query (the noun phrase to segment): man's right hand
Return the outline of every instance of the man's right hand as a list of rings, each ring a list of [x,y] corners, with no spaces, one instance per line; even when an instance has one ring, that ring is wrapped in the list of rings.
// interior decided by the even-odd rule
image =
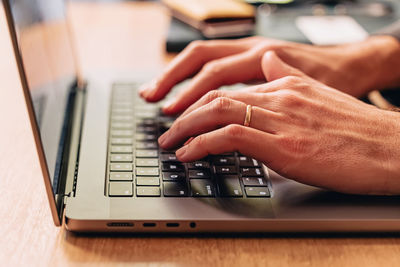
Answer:
[[[155,102],[164,98],[174,85],[194,75],[189,84],[167,105],[162,110],[167,114],[176,114],[182,112],[207,92],[218,88],[223,85],[228,85],[240,82],[245,82],[264,79],[261,66],[261,60],[265,52],[274,51],[283,61],[292,66],[299,69],[311,77],[327,85],[335,88],[354,96],[362,96],[374,89],[382,89],[400,84],[400,43],[392,37],[386,36],[374,36],[363,42],[343,45],[322,47],[257,37],[234,40],[195,41],[176,57],[159,77],[149,84],[145,85],[140,92],[141,97],[150,102]]]

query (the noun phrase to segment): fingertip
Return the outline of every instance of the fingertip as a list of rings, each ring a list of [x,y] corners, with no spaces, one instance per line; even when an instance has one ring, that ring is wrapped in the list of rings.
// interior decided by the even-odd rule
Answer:
[[[175,152],[176,156],[179,161],[184,162],[187,160],[186,157],[187,152],[188,148],[187,150],[187,146],[188,145],[184,146],[179,149]]]

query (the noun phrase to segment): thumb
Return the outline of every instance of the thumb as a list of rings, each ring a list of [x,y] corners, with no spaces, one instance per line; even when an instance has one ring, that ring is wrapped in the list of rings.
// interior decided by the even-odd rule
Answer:
[[[284,62],[277,56],[275,52],[271,51],[268,51],[263,55],[261,65],[262,63],[262,69],[265,77],[267,81],[271,81],[282,78],[286,76],[296,76],[301,77],[305,76],[305,74],[299,70],[293,67],[292,67]]]

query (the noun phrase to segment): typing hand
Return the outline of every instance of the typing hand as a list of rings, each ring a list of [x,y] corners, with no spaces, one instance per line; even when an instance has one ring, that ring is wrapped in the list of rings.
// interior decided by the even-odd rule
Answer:
[[[399,79],[400,75],[400,43],[392,37],[382,36],[374,36],[363,42],[337,46],[323,47],[268,39],[261,37],[254,37],[236,40],[219,40],[194,42],[173,60],[164,72],[153,82],[143,87],[140,93],[143,98],[150,102],[158,101],[165,97],[173,86],[191,76],[195,75],[186,88],[167,106],[163,109],[166,114],[175,114],[183,111],[209,91],[226,85],[253,80],[264,79],[260,63],[263,55],[266,51],[274,51],[286,63],[301,70],[309,76],[325,84],[354,96],[361,96],[374,89],[379,89],[396,85],[400,85]]]
[[[371,194],[400,194],[400,142],[398,137],[400,132],[400,113],[381,110],[362,102],[351,96],[320,83],[280,60],[274,52],[267,52],[262,59],[262,70],[268,83],[252,87],[245,91],[236,92],[226,91],[211,91],[187,109],[175,122],[170,129],[159,138],[160,146],[167,149],[187,143],[175,153],[180,161],[188,162],[200,159],[210,154],[238,151],[262,161],[269,167],[286,177],[308,184],[348,193]],[[243,126],[248,104],[252,106],[251,118],[249,127]]]

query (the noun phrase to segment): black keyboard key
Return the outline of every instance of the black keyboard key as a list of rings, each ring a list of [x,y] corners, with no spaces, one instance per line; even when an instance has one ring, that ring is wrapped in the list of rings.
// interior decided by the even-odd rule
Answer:
[[[214,185],[211,180],[207,179],[195,179],[190,181],[192,196],[195,197],[213,197],[215,196],[215,192]]]
[[[267,186],[267,181],[262,177],[243,177],[242,180],[244,185],[247,186]]]
[[[263,171],[261,168],[242,168],[240,169],[242,176],[245,176],[258,177],[262,177],[264,176]]]
[[[179,162],[175,154],[176,153],[165,153],[160,155],[161,162]]]
[[[256,160],[246,156],[239,156],[239,166],[242,167],[261,167],[260,163]]]
[[[213,167],[215,168],[215,173],[218,174],[226,175],[227,174],[235,174],[237,173],[237,169],[236,166],[217,166]]]
[[[162,173],[163,181],[184,181],[186,180],[186,176],[184,172],[164,172]]]
[[[189,170],[189,178],[192,179],[202,179],[211,178],[211,174],[209,170]]]
[[[219,179],[218,183],[221,196],[226,197],[242,197],[243,195],[240,183],[238,176],[234,175],[232,176],[224,176],[220,178]]]
[[[176,150],[174,149],[170,149],[168,150],[161,148],[160,151],[161,154],[175,154]]]
[[[164,196],[167,197],[183,197],[188,196],[188,189],[186,184],[185,183],[175,182],[164,182],[163,184],[163,188]]]
[[[185,170],[183,165],[180,163],[162,163],[162,171],[165,172],[181,172]]]
[[[246,195],[249,197],[270,197],[270,193],[268,187],[245,187]]]
[[[212,158],[212,161],[214,165],[235,165],[235,159],[234,157],[222,156],[216,156]]]
[[[188,169],[208,169],[210,168],[210,164],[208,162],[204,161],[195,161],[197,162],[188,163]]]

